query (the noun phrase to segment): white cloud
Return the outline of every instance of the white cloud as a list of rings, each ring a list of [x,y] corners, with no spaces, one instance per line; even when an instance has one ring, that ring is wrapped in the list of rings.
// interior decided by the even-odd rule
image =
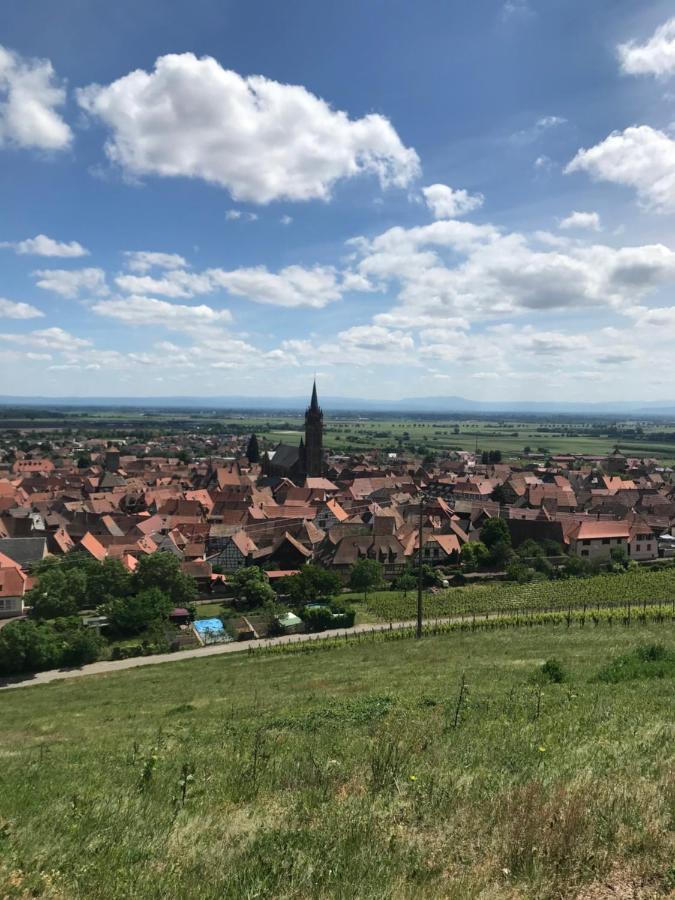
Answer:
[[[511,135],[511,140],[517,144],[530,144],[537,140],[548,131],[552,129],[563,125],[567,123],[567,119],[563,117],[555,115],[547,115],[541,117],[530,126]]]
[[[214,269],[208,272],[214,284],[234,295],[244,297],[254,302],[285,307],[298,307],[303,306],[321,308],[341,297],[341,290],[337,282],[335,268],[318,266],[309,268],[293,265],[284,268],[277,273],[272,273],[262,266],[229,271]]]
[[[1,242],[0,247],[14,249],[16,253],[23,255],[37,255],[47,257],[75,258],[89,255],[89,251],[76,241],[68,242],[60,242],[39,233],[36,237],[17,242]]]
[[[565,169],[566,174],[581,171],[587,172],[593,178],[627,186],[635,189],[646,207],[659,211],[675,211],[675,141],[663,132],[644,125],[630,127],[621,132],[614,132],[599,144],[589,149],[581,149]]]
[[[107,293],[106,279],[104,271],[98,268],[84,268],[86,269],[66,270],[57,269],[49,270],[38,270],[32,273],[37,279],[37,286],[45,290],[51,291],[70,299],[74,299],[84,293],[93,294],[99,296]]]
[[[655,30],[652,36],[642,45],[632,41],[618,46],[617,51],[622,69],[625,73],[634,75],[649,74],[662,77],[675,74],[675,17],[671,19]]]
[[[22,320],[40,317],[44,315],[40,310],[28,304],[21,302],[14,302],[0,297],[0,318],[8,318]]]
[[[218,326],[231,321],[231,313],[227,310],[216,310],[206,305],[194,306],[175,304],[153,298],[142,296],[131,296],[131,297],[100,301],[93,306],[93,311],[100,315],[115,319],[130,325],[144,325],[167,328],[180,331],[189,331],[210,326]]]
[[[352,121],[345,112],[336,111],[302,86],[282,84],[259,76],[244,77],[223,68],[215,59],[186,53],[158,57],[153,71],[136,70],[107,86],[92,85],[77,92],[80,105],[92,115],[100,118],[113,132],[105,147],[108,158],[131,174],[196,177],[226,187],[236,200],[264,203],[283,198],[294,200],[327,199],[336,180],[373,172],[383,185],[407,186],[420,171],[416,151],[405,147],[388,119],[376,113]]]
[[[161,277],[157,278],[147,275],[132,275],[126,274],[115,277],[115,282],[118,288],[125,292],[136,294],[158,294],[174,298],[188,298],[200,294],[204,294],[212,292],[214,288],[213,282],[207,272],[202,274],[187,272],[179,269],[166,271]]]
[[[414,342],[411,336],[401,331],[391,330],[378,325],[366,325],[362,326],[355,326],[338,334],[338,339],[345,350],[363,350],[386,354],[412,351],[414,347]]]
[[[227,221],[238,221],[238,220],[251,222],[257,220],[258,216],[256,213],[244,211],[237,209],[231,209],[226,212],[225,217]]]
[[[601,230],[600,218],[598,212],[585,212],[573,211],[571,214],[561,220],[559,224],[560,229],[566,230],[575,229],[585,229],[597,231]]]
[[[75,352],[91,346],[91,341],[74,336],[59,327],[54,327],[21,334],[0,334],[0,340],[7,342],[24,346],[33,346],[59,352]]]
[[[482,194],[471,195],[465,189],[455,190],[445,184],[433,184],[422,189],[426,204],[431,211],[435,219],[456,218],[479,208],[484,204],[484,198]]]
[[[293,222],[293,218],[289,215],[285,214],[280,219],[280,223],[285,226],[289,225]]]
[[[65,90],[58,83],[51,63],[47,60],[29,60],[12,51],[0,46],[0,147],[6,144],[27,148],[35,148],[43,150],[63,150],[71,144],[72,131],[56,111],[65,101]]]
[[[466,319],[470,321],[500,317],[529,310],[599,306],[621,308],[635,303],[636,298],[663,284],[675,282],[675,252],[660,244],[615,249],[604,245],[584,245],[574,242],[558,247],[540,249],[519,233],[502,233],[490,225],[476,225],[455,220],[442,220],[427,226],[408,229],[392,228],[370,241],[358,244],[361,257],[354,269],[371,283],[384,290],[398,288],[398,307],[375,318],[378,324],[403,327],[426,327],[449,320]]]
[[[189,265],[183,257],[177,254],[161,252],[143,251],[125,251],[124,255],[127,259],[127,265],[130,270],[137,273],[145,273],[153,268],[172,269],[176,269],[187,268]]]

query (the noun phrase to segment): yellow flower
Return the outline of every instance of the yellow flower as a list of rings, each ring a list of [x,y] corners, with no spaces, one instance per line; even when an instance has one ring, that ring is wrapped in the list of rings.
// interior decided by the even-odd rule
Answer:
[[[409,776],[411,781],[413,781],[413,782],[417,780],[417,776],[413,774]]]
[[[543,753],[546,752],[546,748],[542,745],[541,744],[538,748],[539,752]]]

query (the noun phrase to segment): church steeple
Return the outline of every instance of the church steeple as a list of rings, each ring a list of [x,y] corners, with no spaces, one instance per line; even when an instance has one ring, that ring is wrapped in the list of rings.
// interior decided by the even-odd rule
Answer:
[[[314,381],[310,404],[306,411],[305,418],[305,472],[308,477],[318,477],[322,475],[323,469],[323,449],[322,445],[323,431],[323,413],[319,405],[316,384],[316,379]]]

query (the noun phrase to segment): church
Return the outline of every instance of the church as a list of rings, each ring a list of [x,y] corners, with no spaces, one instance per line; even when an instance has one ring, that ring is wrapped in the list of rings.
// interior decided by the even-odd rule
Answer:
[[[297,483],[308,477],[321,477],[324,471],[323,452],[323,412],[319,405],[316,384],[314,380],[310,404],[305,411],[305,432],[304,441],[301,437],[299,447],[281,443],[272,451],[264,454],[262,461],[263,472],[267,475],[289,478]]]

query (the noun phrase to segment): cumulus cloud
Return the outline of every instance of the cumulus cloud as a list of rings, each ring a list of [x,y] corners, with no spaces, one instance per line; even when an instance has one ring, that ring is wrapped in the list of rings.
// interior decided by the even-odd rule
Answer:
[[[374,173],[383,185],[407,186],[420,170],[416,151],[405,147],[388,119],[376,113],[354,120],[299,85],[282,84],[260,76],[244,77],[221,66],[215,59],[184,53],[159,57],[152,72],[137,69],[107,86],[92,85],[77,92],[79,103],[88,113],[99,118],[112,132],[105,149],[110,160],[134,176],[151,175],[196,177],[226,187],[236,200],[263,203],[282,198],[294,200],[327,199],[335,182],[364,173]]]
[[[206,326],[221,325],[231,321],[231,313],[227,310],[216,310],[207,305],[193,306],[173,304],[166,301],[144,296],[131,296],[131,297],[100,301],[93,306],[93,311],[100,315],[115,319],[129,325],[147,325],[155,327],[159,326],[180,331],[188,331],[202,328]]]
[[[8,318],[20,320],[30,319],[43,316],[44,314],[36,308],[24,302],[14,302],[0,297],[0,318]]]
[[[104,271],[98,268],[84,268],[86,269],[66,270],[59,269],[45,270],[38,270],[32,273],[37,279],[37,286],[45,290],[51,291],[69,299],[74,299],[83,294],[103,295],[107,293],[106,279]]]
[[[226,290],[232,295],[244,297],[254,302],[285,307],[298,307],[303,306],[321,308],[341,297],[341,290],[337,280],[337,274],[335,268],[318,266],[308,268],[292,265],[282,269],[277,273],[270,272],[263,266],[239,269],[230,271],[215,269],[208,272],[214,284]]]
[[[663,77],[675,74],[675,16],[659,27],[645,43],[641,44],[631,41],[618,46],[617,51],[621,67],[625,73],[634,75],[647,74]]]
[[[210,293],[214,288],[212,280],[207,273],[202,274],[189,272],[178,269],[166,271],[161,277],[154,277],[150,275],[120,275],[115,278],[115,283],[120,290],[135,294],[158,294],[174,298],[188,298],[196,295]]]
[[[0,334],[0,340],[10,343],[43,348],[50,350],[62,352],[73,352],[91,346],[91,341],[74,336],[60,327],[54,327],[30,332],[24,334]]]
[[[559,224],[560,229],[566,230],[575,229],[585,229],[597,231],[601,230],[600,218],[598,212],[585,212],[573,211],[570,215],[562,219]]]
[[[413,328],[416,321],[422,327],[447,320],[483,320],[531,310],[596,306],[608,306],[620,309],[660,285],[675,281],[675,252],[660,244],[618,248],[601,245],[581,245],[574,241],[567,246],[540,249],[521,234],[501,232],[490,225],[479,226],[455,220],[442,220],[427,226],[408,229],[392,228],[373,239],[358,245],[361,256],[354,269],[370,282],[386,290],[397,288],[399,305],[389,312],[378,314],[377,323],[391,326],[407,322]]]
[[[32,238],[16,242],[1,242],[0,247],[13,249],[17,254],[26,255],[37,255],[47,257],[75,258],[89,255],[89,251],[76,241],[66,242],[59,242],[43,234],[39,234]]]
[[[629,127],[622,132],[616,131],[594,147],[580,150],[564,170],[566,174],[583,171],[593,178],[634,188],[643,204],[649,208],[663,212],[675,210],[675,141],[662,131],[644,125]]]
[[[125,251],[125,255],[128,267],[131,271],[142,274],[148,272],[153,268],[170,269],[176,269],[187,268],[189,264],[182,256],[172,253],[145,251]]]
[[[449,186],[437,183],[421,189],[427,206],[431,211],[435,219],[456,218],[479,208],[484,204],[484,198],[482,194],[471,195],[464,189],[454,190]]]
[[[7,144],[25,148],[34,148],[49,151],[66,149],[71,144],[72,132],[56,110],[65,103],[65,91],[56,78],[52,65],[48,60],[27,59],[0,45],[0,147]]]

